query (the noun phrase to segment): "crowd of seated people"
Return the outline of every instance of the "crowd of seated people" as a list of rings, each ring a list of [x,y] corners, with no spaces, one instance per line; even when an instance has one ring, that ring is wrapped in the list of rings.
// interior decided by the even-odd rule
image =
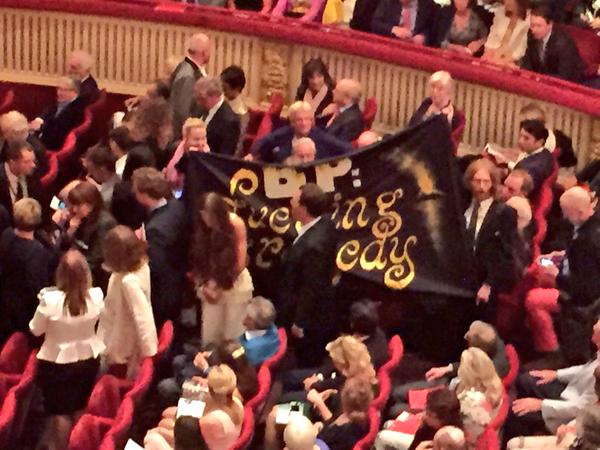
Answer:
[[[64,449],[71,427],[86,403],[99,373],[134,379],[143,360],[157,354],[159,331],[168,320],[175,324],[176,354],[169,357],[173,374],[157,383],[163,418],[145,435],[145,448],[181,448],[178,440],[191,440],[190,448],[226,449],[238,438],[244,419],[244,405],[258,393],[258,370],[280,348],[278,326],[285,328],[289,338],[288,356],[295,364],[275,377],[282,391],[267,413],[264,447],[351,449],[369,430],[369,407],[381,388],[377,373],[390,357],[374,301],[350,297],[347,317],[339,315],[333,278],[338,237],[331,218],[330,196],[314,183],[304,185],[290,198],[290,216],[298,225],[296,239],[283,256],[276,278],[280,283],[272,300],[257,296],[248,261],[247,225],[222,195],[207,191],[193,204],[180,200],[191,152],[211,152],[239,158],[244,115],[248,113],[243,101],[245,74],[232,66],[213,79],[205,72],[211,49],[209,37],[198,33],[186,44],[186,56],[169,76],[167,93],[157,89],[138,99],[104,141],[84,151],[80,175],[57,188],[57,205],[40,193],[36,161],[58,147],[45,141],[53,128],[63,136],[79,123],[61,124],[59,118],[79,103],[88,104],[97,91],[86,52],[75,52],[69,63],[69,77],[60,79],[57,105],[48,105],[50,113],[26,127],[17,111],[1,117],[3,169],[0,173],[0,342],[4,343],[14,331],[25,332],[38,351],[38,378],[48,425],[39,440],[50,448]],[[569,186],[554,202],[571,227],[568,239],[552,253],[534,259],[536,198],[546,192],[558,165],[573,166],[573,162],[556,155],[569,139],[557,130],[548,130],[539,106],[525,110],[516,147],[466,156],[447,155],[462,172],[462,228],[475,267],[472,305],[476,318],[465,335],[467,346],[458,363],[433,367],[425,374],[426,382],[394,386],[392,407],[382,413],[393,420],[377,439],[382,448],[473,448],[507,401],[502,381],[509,371],[505,343],[494,328],[498,303],[521,282],[528,267],[535,266],[556,284],[539,292],[531,290],[524,303],[536,350],[547,357],[545,370],[521,373],[504,432],[505,442],[515,437],[556,432],[583,412],[581,439],[594,440],[597,365],[600,254],[595,195],[585,186]],[[246,160],[296,165],[345,154],[379,141],[375,132],[367,132],[360,108],[361,86],[356,80],[340,77],[336,84],[321,59],[307,62],[297,96],[281,126],[255,142]],[[504,4],[505,30],[497,47],[485,45],[483,30],[491,20],[485,9],[457,1],[448,10],[448,26],[442,34],[421,28],[424,14],[438,14],[437,7],[423,1],[394,4],[398,19],[389,32],[414,41],[433,39],[463,52],[487,52],[507,64],[520,47],[512,44],[513,35],[522,33],[524,11],[521,4]],[[432,116],[445,115],[450,133],[464,120],[453,100],[453,80],[448,72],[437,72],[430,77],[430,93],[410,119],[409,127],[418,127]],[[203,414],[191,421],[177,415],[176,405],[189,381],[208,389]],[[403,412],[414,415],[409,390],[434,388],[412,433],[395,429]],[[302,404],[310,417],[299,421],[284,415],[294,405]],[[190,322],[195,329],[193,339],[181,332]],[[374,12],[374,21],[390,16],[378,9]]]

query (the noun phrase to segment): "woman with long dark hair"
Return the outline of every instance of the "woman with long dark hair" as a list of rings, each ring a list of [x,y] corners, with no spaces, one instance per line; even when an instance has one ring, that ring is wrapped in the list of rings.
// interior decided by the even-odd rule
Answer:
[[[56,273],[56,286],[42,289],[39,295],[40,303],[29,325],[32,333],[37,336],[45,335],[43,344],[37,355],[38,361],[37,382],[43,393],[45,412],[50,416],[48,425],[42,438],[42,444],[50,448],[62,449],[67,447],[67,441],[75,414],[84,408],[91,392],[99,369],[99,354],[105,349],[102,340],[96,335],[95,326],[103,307],[103,294],[101,288],[92,288],[92,280],[87,261],[78,250],[70,250],[62,257]]]
[[[252,297],[253,285],[250,274],[246,268],[247,251],[246,228],[241,218],[230,211],[223,197],[215,193],[201,195],[198,205],[198,215],[196,219],[191,257],[191,267],[196,285],[196,292],[202,303],[202,347],[204,348],[209,344],[217,344],[227,339],[237,339],[244,331],[243,323],[247,304]]]
[[[332,103],[333,99],[333,94],[334,82],[328,71],[327,67],[323,61],[319,58],[310,59],[303,67],[302,72],[301,83],[298,87],[295,100],[298,101],[305,101],[309,103],[313,109],[315,116],[319,116],[328,105]]]

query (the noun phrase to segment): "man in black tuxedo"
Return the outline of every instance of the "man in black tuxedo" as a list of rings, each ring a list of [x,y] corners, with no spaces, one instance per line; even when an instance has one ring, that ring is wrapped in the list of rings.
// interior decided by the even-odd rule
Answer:
[[[151,300],[156,325],[158,329],[167,320],[174,320],[179,316],[185,281],[186,243],[186,216],[183,204],[175,199],[166,200],[171,197],[169,186],[162,173],[155,168],[144,167],[136,170],[133,174],[133,189],[136,199],[147,210],[147,217],[142,227],[142,237],[148,242],[148,251],[151,279]]]
[[[70,131],[82,123],[84,116],[84,109],[85,105],[79,95],[81,84],[77,78],[71,77],[60,77],[57,87],[57,103],[48,109],[39,117],[32,122],[32,127],[39,130],[39,139],[48,149],[57,150],[61,149],[66,137]]]
[[[553,158],[551,153],[543,146],[548,136],[548,132],[543,122],[538,120],[526,120],[520,123],[520,129],[518,145],[522,152],[521,157],[515,164],[509,163],[509,169],[519,169],[527,171],[533,180],[533,189],[530,194],[530,198],[535,198],[545,180],[552,174],[553,168]]]
[[[194,87],[197,80],[208,75],[205,68],[209,61],[211,48],[209,38],[203,33],[196,33],[187,42],[186,55],[184,59],[180,62],[171,75],[170,82],[170,91],[169,100],[173,110],[173,130],[175,139],[181,139],[182,128],[183,124],[187,118],[191,117],[195,106],[194,93]]]
[[[380,1],[374,13],[371,25],[371,31],[377,34],[411,41],[418,44],[432,45],[434,37],[434,22],[437,9],[432,0],[380,0]]]
[[[296,354],[300,367],[318,367],[325,355],[325,344],[335,336],[336,327],[335,302],[332,281],[334,275],[337,246],[336,232],[333,223],[324,215],[329,209],[329,197],[319,186],[313,183],[308,183],[295,193],[290,202],[292,218],[300,223],[301,227],[294,242],[285,252],[281,265],[281,281],[278,296],[278,315],[280,322],[290,330]]]
[[[565,31],[553,25],[551,9],[546,5],[541,5],[531,10],[530,27],[526,52],[521,61],[521,67],[525,69],[575,82],[581,81],[584,69],[584,64],[573,38]]]
[[[363,116],[358,104],[361,96],[361,87],[358,81],[350,79],[343,79],[338,81],[333,91],[333,103],[325,109],[323,114],[316,121],[323,126],[328,133],[344,141],[351,142],[355,140],[363,132],[364,128]]]
[[[14,203],[22,198],[34,198],[43,205],[47,203],[40,200],[39,178],[34,175],[36,164],[35,155],[32,147],[25,141],[11,142],[6,150],[5,155],[6,161],[2,166],[2,170],[0,170],[0,203],[12,217]]]
[[[237,147],[240,134],[240,120],[239,115],[235,114],[224,97],[221,85],[218,80],[210,78],[204,77],[197,81],[194,87],[194,93],[198,106],[202,109],[202,114],[194,114],[199,116],[204,120],[207,130],[207,141],[211,152],[221,154],[233,156]]]
[[[303,137],[309,137],[314,143],[316,147],[316,160],[345,154],[352,151],[351,143],[343,141],[315,126],[314,114],[309,102],[297,101],[290,106],[289,115],[290,125],[278,129],[259,140],[254,146],[251,155],[246,158],[266,162],[284,163],[287,158],[292,154],[292,143]]]
[[[521,274],[521,270],[516,257],[515,246],[518,241],[517,226],[517,218],[515,210],[494,199],[500,184],[500,177],[496,166],[487,159],[478,159],[471,163],[465,171],[464,181],[471,193],[472,200],[464,215],[466,222],[468,242],[472,245],[475,268],[475,279],[478,289],[476,299],[479,316],[484,320],[492,324],[495,319],[495,303],[498,293],[506,292],[511,289]]]
[[[68,75],[77,78],[81,83],[79,97],[84,105],[88,105],[92,103],[97,99],[99,92],[97,82],[91,74],[91,69],[93,65],[93,58],[89,53],[83,50],[78,50],[71,53],[68,58],[66,71]]]

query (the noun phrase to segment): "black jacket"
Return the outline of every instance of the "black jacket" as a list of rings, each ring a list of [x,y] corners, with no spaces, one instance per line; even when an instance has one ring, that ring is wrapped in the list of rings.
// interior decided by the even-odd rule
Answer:
[[[578,306],[588,306],[600,298],[600,253],[600,218],[597,212],[578,228],[567,248],[565,261],[563,261],[562,268],[557,278],[557,286],[561,291],[563,298],[568,298],[570,302]]]
[[[385,36],[393,37],[392,28],[399,25],[402,14],[402,3],[398,0],[380,0],[374,13],[371,25],[371,31],[377,34]],[[413,35],[423,34],[425,37],[425,45],[432,45],[434,37],[434,30],[436,13],[437,9],[432,0],[418,0],[417,9],[417,15],[413,31]]]
[[[256,159],[265,162],[273,162],[282,163],[292,154],[292,142],[294,134],[294,129],[290,126],[286,126],[275,131],[269,134],[257,142],[252,153]],[[315,144],[317,153],[315,159],[322,159],[335,156],[339,156],[352,151],[352,147],[349,142],[345,142],[314,126],[307,136],[312,139]]]
[[[238,144],[240,133],[240,120],[238,115],[234,113],[228,103],[224,101],[220,108],[216,112],[208,124],[207,129],[207,140],[211,152],[220,154],[233,156]]]
[[[337,116],[329,126],[326,125],[331,118],[331,116],[324,116],[319,119],[319,123],[323,126],[328,133],[343,141],[350,142],[354,141],[364,130],[364,125],[362,112],[357,104],[354,104]]]
[[[498,201],[493,201],[484,219],[476,239],[474,251],[474,258],[477,284],[477,288],[484,283],[490,285],[496,293],[510,291],[520,274],[520,270],[516,255],[515,248],[518,242],[517,219],[515,210]]]
[[[100,92],[96,81],[90,74],[81,84],[79,96],[85,105],[88,105],[92,103],[97,99]]]
[[[540,60],[539,49],[539,40],[536,40],[530,31],[528,37],[527,50],[521,61],[521,67],[525,69],[575,82],[579,82],[583,78],[584,63],[572,38],[569,34],[556,26],[554,26],[545,48],[543,61]]]
[[[543,183],[552,173],[553,169],[553,155],[548,151],[543,149],[543,151],[530,155],[521,160],[518,164],[515,165],[514,169],[519,169],[527,171],[531,175],[534,186],[533,190],[530,195],[530,198],[534,198],[538,194]]]
[[[174,320],[179,315],[185,280],[185,265],[187,252],[186,233],[186,216],[183,204],[177,200],[168,200],[166,205],[160,207],[150,212],[144,226],[145,234],[148,245],[148,253],[152,287],[151,296],[154,317],[158,329],[166,319]]]
[[[13,209],[13,205],[10,192],[10,185],[4,163],[0,163],[0,203],[6,210],[9,214],[12,221]],[[32,176],[26,177],[28,196],[37,200],[42,206],[43,212],[43,216],[47,217],[47,202],[42,201],[39,179],[34,173]]]
[[[81,97],[78,97],[63,108],[57,116],[57,103],[44,112],[41,117],[44,121],[39,131],[39,138],[46,148],[53,150],[60,150],[68,133],[81,124],[84,118],[84,111],[85,105]]]
[[[333,100],[332,88],[330,85],[326,94],[323,99],[314,112],[315,116],[319,116],[326,107],[331,104]],[[303,101],[305,93],[309,86],[301,84],[297,89],[296,94],[295,101]]]
[[[40,140],[34,135],[30,134],[25,141],[32,146],[36,159],[36,165],[35,174],[41,178],[48,170],[48,161],[46,149]],[[6,160],[5,154],[9,144],[8,141],[3,141],[0,152],[0,162],[5,162]]]

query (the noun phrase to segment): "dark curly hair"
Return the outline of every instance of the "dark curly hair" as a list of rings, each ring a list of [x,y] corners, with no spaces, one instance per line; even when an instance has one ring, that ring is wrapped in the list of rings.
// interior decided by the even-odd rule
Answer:
[[[236,268],[237,263],[235,231],[229,217],[230,211],[227,204],[221,195],[211,192],[199,197],[191,257],[192,272],[202,283],[212,279],[224,290],[231,289],[238,275]],[[210,227],[205,221],[202,215],[203,211],[209,216],[216,226]]]

